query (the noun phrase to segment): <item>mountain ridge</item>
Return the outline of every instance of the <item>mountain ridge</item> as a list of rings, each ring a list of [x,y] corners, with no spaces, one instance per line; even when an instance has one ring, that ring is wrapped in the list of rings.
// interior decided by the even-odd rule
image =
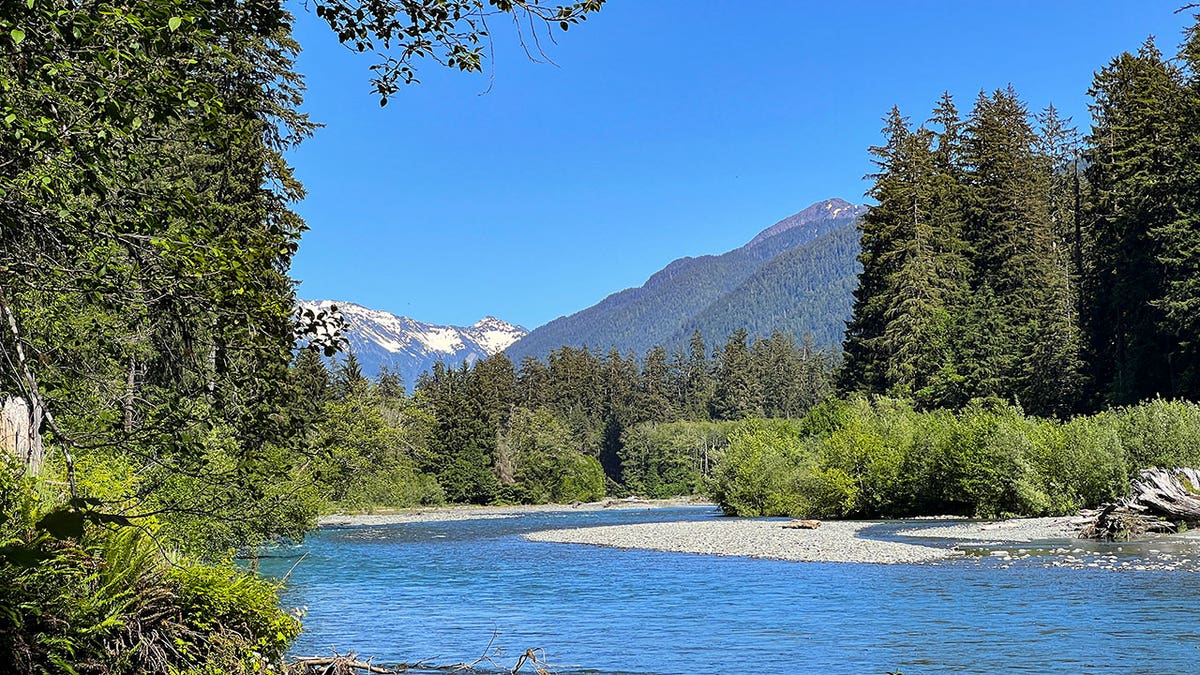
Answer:
[[[407,388],[412,389],[420,375],[439,361],[453,367],[473,362],[501,352],[529,332],[524,327],[487,315],[469,326],[454,326],[429,323],[350,302],[331,300],[299,300],[300,307],[326,310],[333,306],[337,307],[345,321],[344,334],[365,375],[374,379],[384,366],[401,376]]]
[[[679,333],[686,330],[692,320],[726,298],[726,306],[736,304],[736,291],[762,268],[786,252],[808,245],[837,230],[850,227],[867,209],[840,199],[828,199],[816,203],[762,230],[746,244],[721,254],[678,258],[653,274],[640,286],[615,292],[594,305],[569,315],[559,317],[533,330],[505,351],[516,363],[529,356],[542,357],[561,346],[588,347],[601,352],[614,348],[639,354],[656,345],[674,348],[681,347]],[[812,333],[825,335],[830,342],[839,341],[849,310],[847,298],[844,318],[840,315],[832,328],[824,325]],[[828,253],[837,259],[831,273],[840,279],[855,262],[847,262],[843,249],[830,249]],[[841,311],[837,301],[827,311]],[[774,281],[761,285],[775,287]]]

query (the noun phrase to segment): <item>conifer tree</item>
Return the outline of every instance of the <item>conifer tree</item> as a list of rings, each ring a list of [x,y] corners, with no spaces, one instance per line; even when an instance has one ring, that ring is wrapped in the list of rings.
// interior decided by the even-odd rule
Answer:
[[[377,393],[382,397],[388,399],[403,399],[405,395],[405,391],[402,379],[399,373],[394,372],[385,364],[381,366],[377,379],[376,388]]]
[[[704,420],[709,418],[709,408],[713,393],[714,384],[711,376],[706,344],[698,329],[689,341],[689,351],[680,374],[681,388],[680,404],[686,419],[695,420]]]
[[[662,422],[672,421],[676,419],[673,403],[671,399],[671,374],[666,351],[663,347],[657,346],[647,351],[641,374],[638,393],[639,397],[638,407],[642,418],[649,421]]]
[[[968,221],[965,233],[972,255],[976,287],[988,286],[995,302],[978,306],[979,320],[999,332],[986,337],[1006,358],[989,360],[1000,368],[996,375],[999,395],[1023,401],[1032,412],[1051,412],[1055,403],[1058,383],[1075,378],[1074,364],[1059,349],[1064,334],[1062,306],[1068,297],[1066,272],[1056,265],[1049,198],[1049,176],[1037,153],[1037,140],[1026,107],[1011,87],[987,96],[981,93],[967,125],[966,159],[968,167]]]
[[[1085,246],[1086,319],[1092,376],[1112,403],[1123,404],[1173,392],[1171,359],[1174,341],[1164,332],[1165,308],[1161,302],[1167,287],[1156,239],[1173,239],[1169,232],[1179,213],[1178,190],[1169,179],[1176,146],[1182,145],[1176,116],[1180,74],[1164,61],[1153,41],[1147,41],[1136,54],[1123,53],[1096,74],[1091,91],[1093,120],[1088,153],[1089,221]]]
[[[335,367],[334,388],[338,399],[345,399],[351,396],[365,392],[369,387],[369,382],[363,373],[360,363],[352,349],[346,354],[346,358]]]
[[[859,222],[861,245],[859,258],[862,268],[854,295],[852,318],[848,324],[843,347],[845,356],[839,379],[842,390],[881,392],[887,389],[886,357],[882,343],[887,321],[888,278],[895,269],[897,242],[896,223],[901,222],[908,206],[899,166],[911,135],[907,119],[894,106],[887,117],[883,133],[885,140],[883,145],[869,148],[878,171],[868,176],[875,181],[867,194],[876,201]]]
[[[719,355],[716,369],[715,386],[711,406],[713,418],[725,420],[736,420],[761,415],[761,391],[755,376],[749,348],[747,343],[748,335],[746,329],[739,329],[730,336]]]
[[[1194,399],[1200,397],[1200,17],[1187,32],[1179,54],[1185,72],[1174,107],[1178,135],[1169,150],[1173,149],[1171,160],[1173,167],[1169,180],[1176,200],[1176,211],[1166,224],[1155,227],[1151,232],[1156,248],[1156,259],[1162,266],[1165,282],[1160,299],[1155,304],[1162,317],[1161,327],[1173,342],[1171,370],[1173,382],[1172,393]]]

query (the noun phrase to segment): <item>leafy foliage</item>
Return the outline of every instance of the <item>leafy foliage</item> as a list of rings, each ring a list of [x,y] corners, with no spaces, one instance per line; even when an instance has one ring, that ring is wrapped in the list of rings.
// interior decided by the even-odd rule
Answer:
[[[1158,400],[1063,422],[1027,416],[1015,407],[975,402],[956,413],[945,409],[919,412],[903,399],[877,398],[836,402],[814,409],[805,419],[783,423],[746,422],[733,433],[715,468],[710,491],[727,512],[738,515],[787,515],[801,517],[896,517],[936,514],[954,514],[977,517],[1066,515],[1122,496],[1139,470],[1156,465],[1191,465],[1200,460],[1200,447],[1185,439],[1200,430],[1200,404]]]

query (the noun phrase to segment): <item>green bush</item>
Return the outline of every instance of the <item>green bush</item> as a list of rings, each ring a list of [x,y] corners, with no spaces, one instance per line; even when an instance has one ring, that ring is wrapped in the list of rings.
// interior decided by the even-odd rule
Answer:
[[[501,482],[505,483],[509,500],[525,503],[568,503],[578,501],[597,501],[605,496],[605,474],[597,458],[579,453],[572,446],[572,435],[563,423],[547,409],[532,411],[522,408],[514,411],[509,427],[498,445],[498,462]]]
[[[994,401],[977,401],[956,412],[948,410],[917,411],[906,401],[879,397],[821,404],[802,420],[784,423],[751,420],[739,427],[715,469],[708,493],[730,514],[836,517],[893,517],[946,514],[980,517],[1063,515],[1126,495],[1132,475],[1149,466],[1200,466],[1200,404],[1158,400],[1064,422],[1027,416],[1017,408]]]
[[[167,553],[148,534],[157,528],[152,521],[138,527],[78,522],[83,530],[66,533],[47,524],[49,514],[72,514],[63,504],[41,496],[42,486],[6,466],[0,468],[0,661],[14,674],[101,673],[108,675],[201,675],[265,673],[268,666],[279,669],[289,643],[300,633],[299,619],[279,609],[279,585],[236,568],[230,561],[202,565]]]
[[[734,515],[761,516],[784,516],[799,513],[802,509],[803,501],[800,487],[806,471],[806,459],[801,438],[794,427],[781,420],[750,420],[739,424],[731,435],[728,447],[723,452],[710,482],[709,493],[722,507],[725,512]]]

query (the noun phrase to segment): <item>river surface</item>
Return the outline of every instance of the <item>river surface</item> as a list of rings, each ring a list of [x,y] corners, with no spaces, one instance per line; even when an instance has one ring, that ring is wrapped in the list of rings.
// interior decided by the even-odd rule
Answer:
[[[1049,568],[1042,565],[998,566],[977,557],[932,565],[877,565],[788,562],[527,542],[519,534],[542,529],[718,517],[715,508],[684,508],[540,513],[492,519],[326,528],[313,533],[296,552],[305,558],[264,558],[261,571],[282,577],[293,565],[284,602],[307,607],[305,630],[292,649],[296,655],[328,655],[331,649],[374,657],[375,663],[454,663],[475,661],[490,644],[503,650],[494,662],[510,668],[527,648],[540,648],[556,673],[906,673],[1200,673],[1200,574],[1190,571],[1121,571]]]

